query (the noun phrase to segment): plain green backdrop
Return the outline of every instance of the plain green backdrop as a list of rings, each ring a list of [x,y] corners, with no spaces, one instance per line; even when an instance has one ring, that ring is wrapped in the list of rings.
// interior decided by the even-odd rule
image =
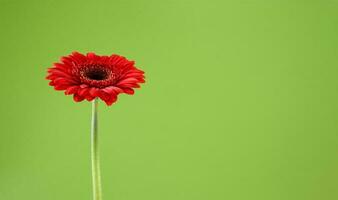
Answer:
[[[101,54],[117,53],[136,61],[138,67],[146,72],[147,83],[133,96],[121,95],[117,104],[107,108],[102,102],[99,106],[99,124],[102,166],[104,200],[338,200],[338,55],[338,1],[330,0],[162,0],[94,0],[90,1],[42,0],[0,0],[0,60],[1,110],[0,153],[0,200],[91,200],[90,149],[90,102],[74,103],[71,97],[53,90],[45,79],[46,69],[61,56],[76,50],[84,53],[91,51]]]

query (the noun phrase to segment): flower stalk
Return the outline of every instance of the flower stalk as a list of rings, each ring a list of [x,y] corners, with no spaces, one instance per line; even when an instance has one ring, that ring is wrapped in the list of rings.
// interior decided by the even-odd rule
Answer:
[[[98,98],[95,98],[92,102],[92,111],[91,132],[91,162],[92,166],[91,171],[92,169],[92,176],[93,196],[93,200],[102,200],[101,178],[100,171],[100,161],[99,157],[98,138]]]

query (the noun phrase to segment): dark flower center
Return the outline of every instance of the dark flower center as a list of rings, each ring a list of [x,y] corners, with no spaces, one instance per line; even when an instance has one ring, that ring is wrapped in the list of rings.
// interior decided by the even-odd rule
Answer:
[[[108,71],[101,68],[89,68],[91,69],[87,69],[84,73],[84,76],[89,79],[98,81],[107,79],[109,75],[109,72]]]
[[[102,65],[84,65],[86,66],[82,66],[76,71],[74,71],[80,79],[82,83],[86,84],[92,87],[101,88],[103,88],[114,84],[118,79],[116,79],[116,75],[111,67]]]

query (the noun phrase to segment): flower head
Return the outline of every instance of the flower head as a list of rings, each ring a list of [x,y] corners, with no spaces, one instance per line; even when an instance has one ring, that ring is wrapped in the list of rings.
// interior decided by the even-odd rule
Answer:
[[[54,90],[65,90],[65,95],[73,95],[74,101],[79,102],[85,99],[91,101],[97,97],[104,101],[107,105],[111,105],[117,100],[117,96],[121,93],[125,93],[130,95],[134,94],[134,88],[139,88],[141,83],[145,82],[144,72],[138,69],[134,65],[134,61],[128,61],[125,57],[114,54],[110,56],[99,56],[94,53],[88,53],[84,55],[78,52],[74,52],[70,55],[62,57],[60,62],[54,63],[53,67],[49,68],[46,79],[50,80],[49,85],[54,86]]]

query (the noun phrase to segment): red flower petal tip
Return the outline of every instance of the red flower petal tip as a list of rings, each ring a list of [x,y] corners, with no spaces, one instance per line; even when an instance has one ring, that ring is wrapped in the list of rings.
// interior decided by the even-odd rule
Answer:
[[[122,56],[114,54],[110,56],[100,56],[93,53],[88,53],[85,55],[78,52],[74,52],[70,55],[61,57],[60,62],[54,63],[52,67],[48,69],[46,79],[50,80],[49,85],[54,87],[55,90],[64,90],[66,95],[73,95],[74,102],[80,102],[84,100],[91,101],[96,98],[100,98],[102,100],[109,106],[117,101],[117,96],[121,93],[125,93],[130,95],[134,95],[134,88],[139,88],[141,83],[145,82],[144,72],[134,66],[135,62],[128,60]]]

